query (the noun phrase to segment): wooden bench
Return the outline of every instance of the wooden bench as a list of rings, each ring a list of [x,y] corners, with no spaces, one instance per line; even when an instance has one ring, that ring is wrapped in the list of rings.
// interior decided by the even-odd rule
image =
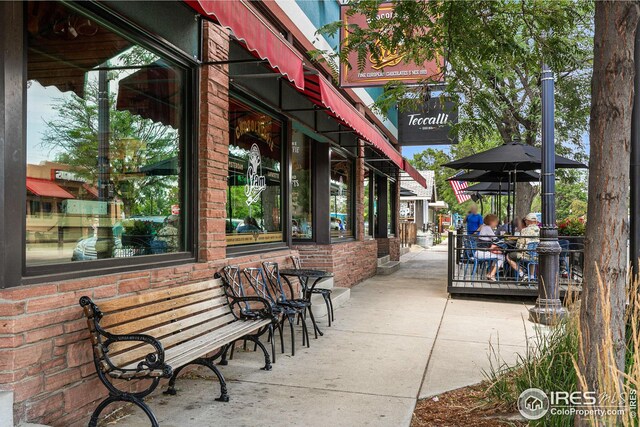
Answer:
[[[93,346],[95,367],[99,378],[109,391],[109,396],[100,403],[92,415],[89,426],[95,427],[101,412],[110,403],[121,401],[133,403],[142,409],[151,421],[152,426],[158,426],[157,420],[143,399],[155,389],[162,378],[170,378],[167,394],[175,394],[175,378],[185,366],[192,364],[205,366],[212,370],[220,382],[221,394],[217,401],[229,401],[225,379],[213,362],[222,356],[225,361],[228,349],[238,339],[249,339],[263,350],[265,363],[262,369],[271,370],[270,354],[258,338],[267,331],[272,336],[275,319],[269,303],[258,297],[238,297],[224,279],[218,277],[208,281],[174,287],[132,296],[128,296],[97,303],[85,295],[79,300],[86,316]],[[132,392],[128,384],[124,380],[152,380],[142,391]],[[247,314],[239,305],[250,303],[254,306],[258,303],[258,307]]]

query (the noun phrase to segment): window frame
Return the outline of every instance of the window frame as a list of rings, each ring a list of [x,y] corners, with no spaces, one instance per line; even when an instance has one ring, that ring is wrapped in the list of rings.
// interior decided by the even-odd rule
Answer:
[[[281,191],[281,218],[282,234],[283,240],[279,242],[253,243],[242,245],[226,245],[226,251],[227,257],[234,257],[288,248],[291,244],[291,219],[289,206],[290,200],[289,196],[291,187],[290,179],[291,141],[290,131],[292,128],[290,121],[284,116],[257,99],[249,96],[234,87],[230,87],[229,94],[229,101],[234,100],[243,103],[257,111],[267,115],[281,123],[281,134],[280,138],[281,150],[281,183],[280,187]],[[227,219],[227,211],[225,208],[225,222]],[[229,134],[231,137],[231,126],[229,126]],[[227,235],[225,231],[225,244]]]
[[[198,217],[198,154],[199,80],[200,71],[198,61],[169,44],[164,43],[153,35],[122,16],[109,10],[107,6],[94,2],[79,3],[61,2],[67,7],[89,17],[105,28],[160,55],[183,70],[185,79],[183,90],[185,111],[182,118],[183,133],[180,138],[180,148],[183,152],[182,179],[181,221],[184,232],[183,252],[123,258],[114,258],[57,264],[26,266],[26,203],[21,203],[22,227],[18,229],[21,255],[21,277],[12,278],[10,286],[94,276],[144,269],[148,269],[197,261],[198,251],[197,221]],[[21,145],[22,156],[20,160],[23,164],[17,176],[22,182],[20,187],[26,199],[26,117],[27,105],[26,78],[28,63],[28,39],[26,35],[26,14],[27,3],[24,1],[22,23],[23,49],[22,76],[25,88],[22,93],[22,138],[13,142]]]

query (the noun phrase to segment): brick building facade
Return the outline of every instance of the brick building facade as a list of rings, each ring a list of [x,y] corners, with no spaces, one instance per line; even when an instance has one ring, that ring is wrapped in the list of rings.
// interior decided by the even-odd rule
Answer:
[[[376,205],[365,206],[365,168],[370,168],[365,159],[374,151],[359,135],[352,139],[358,143],[353,158],[353,236],[338,242],[332,240],[328,232],[318,231],[316,241],[296,242],[285,228],[279,245],[240,251],[228,247],[229,224],[228,211],[229,195],[230,129],[229,106],[231,93],[229,61],[231,46],[239,47],[228,28],[206,20],[201,26],[202,48],[200,60],[205,66],[198,67],[196,136],[197,164],[193,171],[198,190],[194,195],[194,250],[183,260],[160,255],[154,264],[120,266],[115,261],[105,267],[88,268],[79,273],[71,269],[54,274],[30,275],[24,260],[25,247],[10,241],[6,229],[12,227],[8,220],[2,223],[2,288],[0,292],[0,390],[13,392],[15,422],[35,422],[64,427],[85,425],[98,400],[108,394],[96,376],[85,320],[78,304],[79,297],[86,295],[97,301],[159,288],[177,286],[210,278],[224,265],[255,266],[266,260],[289,265],[291,255],[300,255],[304,267],[324,269],[335,273],[335,286],[350,287],[375,274],[378,255],[387,255],[399,260],[399,240],[391,235],[365,236],[365,211]],[[1,26],[0,39],[5,55],[3,79],[5,83],[0,102],[2,106],[1,140],[21,145],[26,137],[15,130],[16,123],[7,111],[10,107],[24,108],[25,101],[10,86],[27,87],[20,51],[12,54],[10,46],[26,44],[21,34],[26,18],[21,2],[2,2],[0,6]],[[23,198],[11,199],[6,197],[10,188],[6,179],[2,185],[2,210],[22,217]],[[25,168],[25,157],[7,161],[8,144],[1,147],[6,168],[19,176]],[[397,210],[399,193],[398,168],[392,164],[384,176],[394,189],[393,207]],[[316,220],[328,227],[330,211],[328,205],[321,214],[314,205],[314,216],[325,215]],[[346,126],[342,122],[338,129],[343,133]],[[17,262],[20,266],[17,270],[10,265]],[[23,253],[18,259],[12,251]],[[316,205],[325,198],[314,199]],[[98,261],[85,261],[87,266]],[[66,242],[61,240],[57,243],[62,247]]]

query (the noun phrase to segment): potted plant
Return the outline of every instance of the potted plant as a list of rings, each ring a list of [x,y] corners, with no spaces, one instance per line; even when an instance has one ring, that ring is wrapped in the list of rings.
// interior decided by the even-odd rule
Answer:
[[[586,221],[584,217],[579,217],[573,216],[565,219],[565,220],[558,222],[558,230],[560,236],[567,236],[582,237],[585,235],[586,225]]]

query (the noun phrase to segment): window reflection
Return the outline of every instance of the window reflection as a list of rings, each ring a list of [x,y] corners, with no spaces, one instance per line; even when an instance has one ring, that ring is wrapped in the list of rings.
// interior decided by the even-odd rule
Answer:
[[[312,230],[312,210],[311,169],[311,143],[310,138],[299,131],[295,130],[292,133],[291,161],[292,165],[291,188],[291,200],[292,222],[291,228],[292,238],[297,239],[310,239],[313,237]]]
[[[353,161],[332,149],[331,155],[330,190],[330,231],[331,237],[336,239],[354,236],[353,229],[352,207],[353,205],[352,184]]]
[[[282,225],[281,184],[281,122],[236,100],[230,100],[230,134],[226,222],[226,238],[228,246],[283,241]]]
[[[363,205],[364,227],[364,236],[372,236],[372,229],[371,225],[372,221],[371,214],[371,199],[372,179],[373,175],[369,169],[365,167],[364,178],[364,198]]]
[[[27,265],[168,253],[184,250],[184,225],[181,219],[181,148],[184,72],[161,57],[56,2],[29,2],[28,8],[27,166],[26,247]]]

